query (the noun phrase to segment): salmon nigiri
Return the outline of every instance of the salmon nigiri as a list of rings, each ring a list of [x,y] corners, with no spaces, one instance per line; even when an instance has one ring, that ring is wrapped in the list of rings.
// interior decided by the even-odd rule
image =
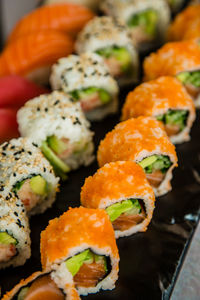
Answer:
[[[32,80],[38,83],[47,83],[48,81],[50,70],[51,65],[55,63],[61,57],[69,55],[73,50],[73,42],[71,38],[66,34],[53,30],[47,30],[37,33],[35,32],[20,38],[8,45],[4,50],[0,56],[0,77],[8,75],[15,74],[23,76]]]
[[[77,5],[71,3],[65,4],[60,4],[50,5],[44,6],[33,11],[25,16],[19,21],[8,39],[8,43],[23,35],[28,34],[32,32],[42,30],[53,29],[65,32],[73,35],[79,32],[85,25],[88,21],[94,17],[94,14],[87,8],[83,6]]]

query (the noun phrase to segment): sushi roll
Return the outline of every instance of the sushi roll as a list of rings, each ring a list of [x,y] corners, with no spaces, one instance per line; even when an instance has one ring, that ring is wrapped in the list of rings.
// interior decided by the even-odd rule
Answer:
[[[0,171],[1,179],[10,191],[14,192],[24,205],[29,216],[39,213],[43,213],[55,201],[56,193],[58,190],[58,184],[59,178],[56,178],[54,174],[53,169],[40,150],[37,145],[27,138],[19,138],[3,143],[0,147]]]
[[[146,50],[150,48],[155,47],[155,41],[159,44],[161,43],[164,37],[170,21],[170,11],[168,6],[165,0],[156,0],[152,1],[146,0],[106,0],[102,2],[101,7],[104,13],[113,17],[114,18],[118,18],[126,24],[131,34],[133,40],[141,51]]]
[[[122,120],[126,120],[133,117],[144,116],[153,116],[158,120],[163,122],[166,131],[172,143],[181,143],[190,140],[190,130],[195,119],[195,110],[192,98],[188,94],[185,89],[179,81],[175,78],[165,76],[167,77],[159,77],[158,79],[147,82],[140,85],[134,90],[128,94],[127,98],[122,110]]]
[[[105,210],[91,209],[80,207],[78,208],[70,209],[59,218],[50,221],[48,226],[41,234],[41,260],[43,269],[47,271],[54,270],[62,274],[62,278],[68,280],[68,281],[73,280],[75,287],[80,295],[86,295],[89,293],[95,293],[101,289],[113,289],[118,276],[119,264],[119,256],[113,228],[108,216]]]
[[[41,300],[39,299],[50,300],[52,299],[57,300],[79,300],[80,298],[73,284],[67,282],[58,276],[60,275],[55,272],[47,273],[49,272],[35,272],[25,280],[21,280],[21,282],[15,286],[12,290],[8,292],[3,296],[2,300],[35,300],[33,299]]]
[[[53,93],[40,96],[29,101],[18,111],[17,116],[19,126],[19,130],[22,136],[31,138],[41,149],[43,153],[52,165],[57,175],[66,180],[66,173],[73,169],[76,169],[82,165],[88,166],[94,159],[93,153],[94,147],[92,139],[93,133],[89,130],[90,124],[86,119],[80,106],[80,103],[73,103],[73,98],[63,93],[55,91]]]
[[[96,17],[88,23],[80,33],[76,42],[75,47],[78,54],[86,52],[94,52],[101,56],[102,56],[110,71],[110,74],[118,80],[120,85],[127,84],[134,82],[138,80],[138,68],[139,64],[138,55],[134,45],[128,31],[126,27],[123,23],[118,20],[115,20],[110,17]]]
[[[40,84],[48,84],[51,66],[61,57],[65,56],[72,53],[73,49],[73,42],[71,38],[66,34],[61,32],[49,30],[44,30],[46,31],[34,32],[23,36],[18,39],[13,41],[6,47],[4,49],[0,56],[0,77],[11,75],[19,75]]]
[[[147,181],[146,176],[142,168],[134,162],[130,161],[119,161],[106,164],[101,168],[92,176],[91,176],[86,179],[81,191],[81,204],[86,207],[104,209],[109,216],[115,231],[115,238],[131,235],[133,233],[146,231],[149,224],[152,218],[154,207],[155,198],[153,190]]]
[[[89,8],[90,9],[94,11],[97,11],[99,7],[99,3],[100,5],[101,0],[45,0],[44,3],[44,4],[48,4],[63,3],[71,3],[73,2],[75,4],[82,5]]]
[[[190,40],[178,42],[167,43],[155,53],[150,54],[144,61],[144,80],[150,80],[155,79],[161,76],[165,76],[167,75],[176,77],[185,87],[188,92],[193,99],[196,107],[200,107],[200,44],[198,40],[194,39],[195,40]]]
[[[30,233],[28,221],[25,210],[24,206],[22,203],[14,193],[10,192],[8,188],[2,183],[0,183],[0,269],[7,268],[5,267],[14,266],[12,267],[23,265],[30,256],[31,255],[30,244]]]
[[[11,43],[24,36],[39,32],[48,32],[48,30],[54,30],[59,31],[67,36],[68,34],[73,36],[77,34],[87,23],[90,20],[94,17],[94,14],[87,8],[83,6],[71,3],[58,3],[58,4],[42,6],[32,11],[28,14],[21,18],[14,28],[8,38],[7,44]],[[47,48],[52,47],[47,44],[48,46]],[[48,44],[48,37],[46,41]]]
[[[118,161],[133,161],[139,164],[144,170],[148,180],[154,190],[156,196],[160,196],[165,194],[172,189],[170,182],[172,178],[172,171],[177,165],[177,157],[174,145],[170,141],[161,122],[153,118],[140,116],[142,117],[134,118],[120,123],[110,132],[106,136],[101,142],[98,149],[97,157],[100,168],[106,163]]]
[[[174,20],[171,24],[168,29],[168,40],[173,41],[179,41],[192,38],[196,38],[200,37],[200,31],[198,32],[195,31],[192,36],[192,33],[199,22],[200,10],[200,4],[196,5],[194,5],[186,7],[183,11],[176,16]],[[188,33],[191,32],[190,34]]]
[[[98,55],[94,53],[85,53],[79,56],[71,55],[66,58],[62,58],[53,66],[50,81],[53,89],[61,90],[71,95],[74,102],[79,101],[83,110],[86,114],[86,117],[90,120],[100,120],[110,113],[116,113],[118,106],[118,93],[119,91],[117,83],[110,75],[108,69],[104,63],[103,59]]]

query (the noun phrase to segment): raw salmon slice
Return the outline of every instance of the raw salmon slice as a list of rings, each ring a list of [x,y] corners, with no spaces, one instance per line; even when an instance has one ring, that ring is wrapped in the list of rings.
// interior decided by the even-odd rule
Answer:
[[[51,279],[49,275],[38,278],[38,279],[33,282],[33,283],[29,289],[24,300],[63,300],[65,299],[63,294],[56,285]]]
[[[150,174],[146,174],[146,176],[148,180],[151,185],[151,186],[155,187],[155,188],[159,186],[163,180],[165,176],[165,174],[164,174],[159,170],[158,170],[154,171],[154,172]]]
[[[142,212],[140,214],[134,215],[127,215],[124,213],[119,216],[112,224],[114,228],[114,230],[118,230],[122,231],[127,230],[133,226],[138,224],[142,222],[145,218],[145,212],[143,208],[142,207]]]
[[[167,124],[165,125],[165,129],[166,131],[168,136],[172,136],[178,134],[180,131],[180,127],[177,125],[173,125]]]

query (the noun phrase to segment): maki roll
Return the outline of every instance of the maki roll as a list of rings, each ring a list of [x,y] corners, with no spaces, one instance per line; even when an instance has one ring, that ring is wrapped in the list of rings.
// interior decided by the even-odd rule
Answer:
[[[70,209],[60,217],[50,221],[48,226],[41,234],[41,261],[44,270],[48,271],[53,270],[62,273],[62,278],[68,280],[68,281],[73,280],[74,284],[80,295],[86,295],[89,293],[95,293],[101,289],[113,289],[118,276],[119,264],[119,256],[113,229],[107,213],[103,210],[83,208],[82,206],[78,208]]]
[[[131,34],[133,40],[137,46],[141,50],[146,50],[155,46],[155,42],[160,42],[162,41],[169,24],[170,20],[170,11],[168,6],[165,0],[156,0],[152,1],[146,0],[105,0],[102,4],[101,9],[102,7],[103,12],[115,18],[120,18],[127,26]]]
[[[141,117],[143,116],[137,118],[128,120],[120,123],[110,132],[106,136],[101,142],[98,149],[97,158],[100,167],[107,163],[117,161],[133,161],[139,164],[144,170],[148,180],[155,192],[156,196],[161,196],[171,190],[171,186],[170,182],[172,178],[172,171],[177,165],[177,158],[174,145],[170,141],[161,122],[149,117]]]
[[[110,17],[96,17],[88,23],[80,33],[77,40],[75,47],[78,54],[86,52],[94,52],[101,56],[102,56],[110,71],[110,74],[119,80],[119,84],[126,84],[134,82],[138,80],[138,66],[139,64],[138,55],[128,31],[126,27],[123,23],[118,20],[115,20]]]
[[[163,122],[166,131],[170,139],[174,143],[181,143],[190,140],[190,130],[195,119],[195,110],[194,106],[193,101],[177,78],[167,77],[159,77],[158,79],[147,82],[142,84],[137,87],[133,91],[128,94],[127,98],[122,110],[122,120],[126,120],[133,117],[144,116],[153,116],[158,120]]]
[[[66,93],[70,94],[74,102],[80,102],[82,108],[85,113],[87,118],[91,120],[100,120],[110,113],[116,113],[118,106],[118,91],[119,91],[117,83],[110,75],[108,69],[103,60],[100,56],[94,53],[85,53],[79,56],[71,55],[66,58],[62,58],[53,66],[50,80],[52,88],[58,90],[62,89]]]
[[[3,300],[42,300],[79,300],[80,298],[73,284],[67,282],[58,276],[60,275],[55,272],[47,273],[49,272],[34,272],[31,276],[24,280],[23,280],[18,284],[10,291],[5,294],[2,299]]]
[[[127,236],[140,231],[146,231],[152,217],[155,199],[154,193],[146,178],[144,171],[139,165],[131,161],[119,161],[106,164],[95,173],[94,175],[87,178],[82,188],[81,195],[81,204],[86,207],[91,208],[96,208],[105,209],[109,216],[115,231],[115,237]]]
[[[197,25],[194,25],[199,23],[200,8],[200,4],[198,5],[194,5],[186,7],[183,11],[176,16],[174,20],[171,24],[168,29],[168,40],[173,41],[178,41],[193,38],[197,38],[200,36],[200,32],[195,32],[194,30]],[[192,36],[192,31],[194,31]]]
[[[7,268],[5,267],[14,266],[12,267],[23,265],[30,256],[31,255],[30,244],[30,233],[28,221],[25,211],[24,205],[22,203],[14,193],[10,192],[8,188],[4,184],[0,183],[0,269]]]
[[[54,174],[53,169],[40,150],[37,145],[27,138],[19,138],[6,142],[0,146],[0,171],[1,179],[11,192],[12,191],[18,197],[24,205],[28,214],[31,215],[44,212],[55,201],[56,193],[58,190],[58,184],[59,178],[56,178]]]
[[[145,80],[150,80],[158,78],[158,77],[167,75],[176,77],[185,87],[190,95],[193,99],[196,107],[200,107],[200,44],[199,40],[190,40],[178,42],[167,43],[155,53],[150,54],[144,61],[144,68]]]
[[[93,133],[89,129],[90,123],[86,120],[79,103],[73,103],[74,99],[70,96],[60,92],[55,91],[55,92],[46,95],[42,95],[27,102],[18,112],[17,117],[19,125],[19,130],[22,136],[31,138],[41,149],[46,158],[50,161],[57,175],[59,175],[62,179],[66,179],[66,173],[72,169],[76,169],[82,165],[88,166],[94,159],[93,152],[94,146],[92,140]]]

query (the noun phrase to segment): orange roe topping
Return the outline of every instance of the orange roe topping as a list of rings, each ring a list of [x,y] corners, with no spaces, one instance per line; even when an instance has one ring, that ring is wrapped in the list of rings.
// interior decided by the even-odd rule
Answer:
[[[170,109],[182,109],[189,110],[193,115],[195,112],[193,101],[184,88],[180,81],[175,78],[165,76],[167,77],[159,77],[158,79],[147,82],[140,85],[128,94],[127,98],[122,110],[122,121],[133,117],[144,116],[156,116],[164,114]]]
[[[200,69],[200,45],[196,39],[194,40],[190,40],[178,42],[168,43],[162,47],[156,52],[149,55],[144,61],[144,74],[145,74],[144,78],[146,81],[150,80],[155,79],[161,76],[168,75],[174,76],[180,72],[189,70]]]
[[[130,160],[125,162],[113,162],[105,165],[97,171],[94,175],[87,178],[82,188],[81,195],[81,202],[83,206],[94,208],[103,208],[112,204],[116,202],[117,199],[123,198],[125,200],[132,197],[143,199],[147,194],[149,199],[153,207],[155,199],[154,193],[146,178],[146,176],[143,170],[140,166]],[[108,203],[109,200],[111,203]]]
[[[100,167],[109,162],[118,161],[132,160],[137,162],[150,155],[156,154],[163,155],[168,155],[175,166],[177,163],[177,158],[174,145],[170,141],[167,135],[161,122],[149,117],[142,117],[142,116],[135,119],[130,119],[126,121],[120,123],[110,132],[106,136],[101,142],[98,151],[97,156],[98,162]]]

